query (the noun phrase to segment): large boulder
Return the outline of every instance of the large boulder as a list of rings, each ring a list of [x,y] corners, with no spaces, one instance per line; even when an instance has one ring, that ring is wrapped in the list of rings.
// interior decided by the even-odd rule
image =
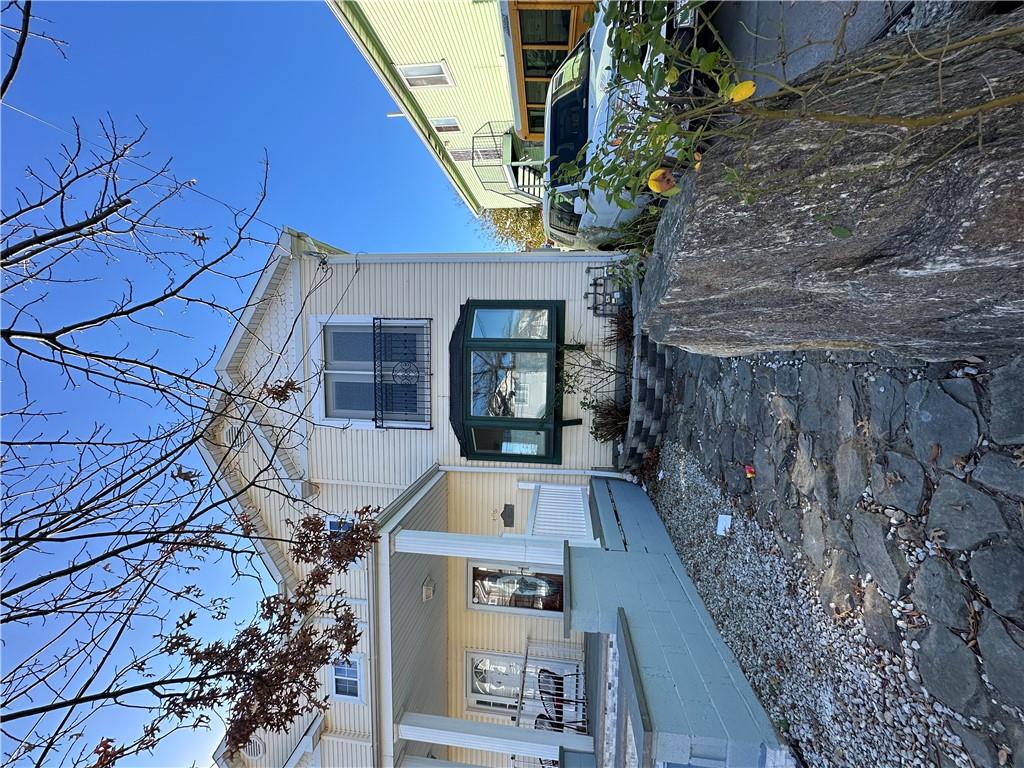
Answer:
[[[1024,176],[1024,104],[987,109],[982,119],[951,120],[940,116],[1024,91],[1024,59],[1018,35],[996,39],[990,33],[1022,23],[1024,12],[1018,11],[971,24],[922,32],[912,44],[906,37],[882,41],[810,73],[798,83],[809,87],[806,100],[785,93],[754,108],[771,111],[745,137],[724,139],[705,154],[702,173],[683,176],[679,193],[666,205],[648,270],[638,316],[652,338],[692,351],[726,357],[780,350],[881,348],[930,361],[1017,354],[1024,345],[1024,226],[1024,200],[1020,181]],[[806,118],[814,112],[835,116],[931,116],[938,124],[907,129],[873,118],[864,125]],[[941,79],[935,75],[935,56],[915,56],[915,50],[942,50],[968,39],[984,39],[943,60]],[[885,82],[867,75],[885,55],[905,62]],[[1009,441],[1021,432],[1015,428],[995,439]]]

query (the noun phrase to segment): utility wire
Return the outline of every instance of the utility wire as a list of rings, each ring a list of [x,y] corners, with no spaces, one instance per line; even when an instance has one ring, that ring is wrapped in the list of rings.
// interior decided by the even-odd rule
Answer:
[[[160,176],[170,181],[180,188],[188,189],[194,193],[224,207],[235,215],[241,215],[246,213],[244,209],[238,208],[213,195],[201,190],[195,185],[182,182],[170,173],[158,171],[131,157],[124,157],[123,161],[133,164],[147,173]],[[56,131],[80,140],[105,151],[108,147],[83,135],[69,130],[5,101],[2,106],[42,124]],[[257,216],[252,216],[253,220],[258,221],[278,232],[279,227]]]

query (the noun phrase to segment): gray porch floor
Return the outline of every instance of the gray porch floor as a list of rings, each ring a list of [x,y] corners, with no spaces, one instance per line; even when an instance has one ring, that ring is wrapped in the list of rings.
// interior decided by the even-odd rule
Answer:
[[[570,625],[574,631],[615,635],[619,649],[619,718],[630,712],[642,766],[653,760],[672,764],[753,768],[759,766],[784,765],[788,751],[781,746],[774,729],[729,649],[725,645],[678,557],[664,527],[648,497],[639,487],[622,481],[595,479],[590,489],[602,527],[605,548],[570,548]]]

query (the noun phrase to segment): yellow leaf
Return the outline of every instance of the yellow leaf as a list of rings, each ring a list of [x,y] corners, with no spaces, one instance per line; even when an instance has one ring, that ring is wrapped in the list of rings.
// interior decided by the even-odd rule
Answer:
[[[671,171],[665,168],[661,168],[651,173],[648,180],[648,185],[651,190],[657,193],[662,194],[676,186],[676,181],[674,176]]]
[[[734,104],[745,100],[751,97],[754,93],[756,89],[755,83],[751,80],[746,80],[738,83],[732,87],[729,94],[729,98]]]

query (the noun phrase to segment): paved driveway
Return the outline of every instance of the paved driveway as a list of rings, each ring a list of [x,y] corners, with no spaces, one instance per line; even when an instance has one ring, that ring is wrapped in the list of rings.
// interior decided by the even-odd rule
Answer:
[[[862,47],[882,34],[891,20],[910,3],[905,0],[853,2],[818,2],[813,0],[755,1],[746,0],[741,2],[723,2],[715,14],[715,25],[735,57],[746,68],[755,73],[764,73],[783,80],[791,80],[835,55]],[[769,78],[755,75],[759,96],[778,90],[778,85]],[[845,31],[838,40],[845,16]]]

